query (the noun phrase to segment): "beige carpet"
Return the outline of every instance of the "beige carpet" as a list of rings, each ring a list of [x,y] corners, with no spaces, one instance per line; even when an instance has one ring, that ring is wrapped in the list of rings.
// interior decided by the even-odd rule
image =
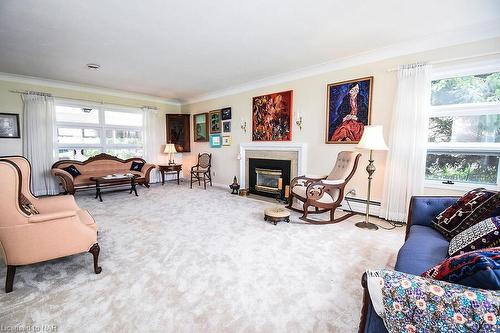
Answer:
[[[0,293],[0,323],[3,327],[56,326],[59,332],[355,332],[358,324],[361,302],[360,276],[366,268],[393,267],[398,247],[403,243],[403,229],[372,232],[355,228],[353,224],[360,216],[335,225],[304,225],[293,212],[290,224],[280,223],[276,226],[263,221],[262,211],[270,203],[236,196],[217,188],[206,190],[169,183],[165,186],[154,185],[151,189],[140,188],[138,198],[123,192],[103,194],[104,203],[98,203],[88,191],[77,196],[78,203],[92,213],[99,226],[102,274],[93,274],[91,254],[83,254],[35,265],[18,268],[13,293]],[[0,263],[2,286],[6,270]]]

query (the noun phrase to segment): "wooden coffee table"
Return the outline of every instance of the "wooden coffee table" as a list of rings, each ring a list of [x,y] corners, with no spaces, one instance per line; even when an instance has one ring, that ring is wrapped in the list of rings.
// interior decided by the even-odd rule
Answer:
[[[122,187],[130,184],[129,194],[132,194],[133,191],[136,197],[138,194],[136,188],[136,183],[137,185],[136,179],[140,177],[136,175],[126,176],[119,176],[115,177],[110,175],[111,176],[93,177],[90,178],[91,181],[95,181],[96,185],[96,192],[95,199],[99,198],[100,202],[102,202],[102,190],[112,188]]]

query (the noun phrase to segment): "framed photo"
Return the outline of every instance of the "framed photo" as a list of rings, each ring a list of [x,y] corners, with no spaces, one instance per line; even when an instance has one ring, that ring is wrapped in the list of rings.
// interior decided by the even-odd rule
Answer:
[[[231,118],[231,107],[227,107],[229,108],[223,108],[221,111],[221,119],[224,120],[230,120]]]
[[[201,114],[197,114],[193,115],[193,123],[194,141],[197,142],[206,142],[209,140],[208,133],[208,129],[209,117],[208,113],[199,113]]]
[[[177,152],[190,152],[190,115],[182,114],[166,114],[166,135],[167,143],[174,143]]]
[[[231,132],[231,121],[225,121],[221,124],[223,124],[223,132],[226,133]]]
[[[326,136],[326,143],[337,143],[342,144],[344,143],[355,144],[359,142],[364,130],[364,126],[371,125],[371,107],[373,76],[363,78],[335,83],[327,85],[327,113]]]
[[[232,137],[228,135],[224,135],[226,136],[222,136],[222,145],[225,146],[230,146],[232,142]]]
[[[219,134],[211,134],[210,137],[210,147],[215,148],[220,148],[222,145],[222,136]]]
[[[286,91],[255,97],[253,98],[252,107],[252,141],[292,141],[292,113],[293,91]]]
[[[10,113],[0,113],[0,138],[20,138],[20,134],[19,115]]]
[[[217,133],[221,133],[221,110],[214,110],[209,112],[210,128],[210,134]]]

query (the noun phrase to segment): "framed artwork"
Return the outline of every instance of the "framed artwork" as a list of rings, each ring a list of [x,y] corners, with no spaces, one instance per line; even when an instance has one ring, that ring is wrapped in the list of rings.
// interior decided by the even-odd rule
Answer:
[[[208,129],[209,117],[208,113],[200,113],[202,114],[197,114],[193,115],[193,125],[194,141],[197,142],[207,142],[208,140]]]
[[[177,152],[190,152],[190,115],[184,114],[166,114],[166,137],[167,143],[174,143]]]
[[[231,121],[225,121],[221,124],[223,124],[223,132],[226,133],[231,132]]]
[[[253,98],[252,107],[252,141],[291,141],[292,137],[292,113],[293,91],[286,91],[255,97]]]
[[[215,148],[220,148],[222,145],[222,136],[219,134],[211,134],[210,137],[210,147]]]
[[[355,144],[359,142],[364,130],[364,126],[371,125],[371,107],[373,76],[363,78],[335,83],[327,85],[327,113],[326,136],[326,143],[348,143]]]
[[[221,119],[224,120],[230,120],[231,118],[231,107],[227,107],[229,108],[223,108],[221,111]]]
[[[224,135],[226,136],[222,136],[222,145],[225,146],[230,146],[232,142],[232,137],[228,135]]]
[[[0,138],[20,138],[20,134],[19,115],[10,113],[0,113]]]
[[[214,110],[209,112],[210,130],[210,134],[217,133],[221,133],[221,110]]]

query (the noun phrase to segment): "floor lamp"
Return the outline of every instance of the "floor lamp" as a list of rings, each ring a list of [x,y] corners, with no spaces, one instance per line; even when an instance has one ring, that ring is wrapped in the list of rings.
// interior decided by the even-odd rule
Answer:
[[[364,131],[362,137],[357,146],[357,148],[362,149],[369,150],[369,163],[366,169],[368,176],[368,187],[367,194],[366,213],[365,220],[361,222],[355,224],[357,227],[372,230],[377,230],[378,226],[370,222],[369,221],[369,214],[372,176],[376,169],[373,163],[373,150],[388,150],[383,137],[383,128],[379,125],[375,126],[365,126]]]

